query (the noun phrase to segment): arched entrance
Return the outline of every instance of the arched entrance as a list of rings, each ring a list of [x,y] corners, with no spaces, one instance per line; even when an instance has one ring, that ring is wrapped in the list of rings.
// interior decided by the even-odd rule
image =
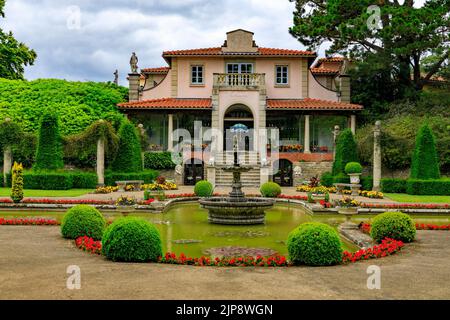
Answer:
[[[240,137],[240,143],[239,150],[253,151],[253,139],[254,119],[253,114],[249,107],[245,105],[241,104],[235,104],[228,108],[224,115],[224,150],[232,151],[233,147],[233,138],[234,134],[230,130],[234,125],[240,124],[244,125],[249,131],[246,133],[239,133]]]
[[[191,159],[190,159],[184,163],[184,185],[194,185],[199,181],[204,179],[204,162],[198,159],[193,158]]]
[[[273,181],[277,183],[281,186],[293,186],[293,166],[292,162],[286,159],[280,159],[276,162],[278,165],[278,170],[273,176]]]

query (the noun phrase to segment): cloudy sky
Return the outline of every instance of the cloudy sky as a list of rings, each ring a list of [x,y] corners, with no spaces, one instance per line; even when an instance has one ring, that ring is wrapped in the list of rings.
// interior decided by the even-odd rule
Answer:
[[[47,78],[64,78],[70,80],[82,80],[107,81],[112,79],[115,68],[119,70],[121,84],[125,84],[126,74],[129,70],[129,58],[134,50],[139,58],[139,67],[153,67],[166,65],[160,54],[165,50],[221,46],[224,40],[226,32],[238,28],[254,31],[257,44],[261,46],[297,49],[305,49],[287,32],[292,22],[292,14],[295,5],[287,0],[100,0],[6,0],[6,18],[0,22],[3,29],[13,31],[16,38],[25,43],[37,52],[38,58],[34,65],[26,69],[26,79]]]

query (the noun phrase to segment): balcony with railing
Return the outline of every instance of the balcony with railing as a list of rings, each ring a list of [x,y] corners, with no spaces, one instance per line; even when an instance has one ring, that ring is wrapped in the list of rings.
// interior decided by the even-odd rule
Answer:
[[[260,87],[265,85],[265,74],[261,73],[214,73],[214,87],[218,88],[229,89],[259,89]]]

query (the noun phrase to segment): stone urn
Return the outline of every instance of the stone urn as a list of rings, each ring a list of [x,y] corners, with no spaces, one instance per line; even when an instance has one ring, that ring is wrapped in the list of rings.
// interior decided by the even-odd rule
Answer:
[[[339,208],[338,209],[338,213],[344,215],[346,219],[344,223],[341,226],[342,228],[347,229],[357,229],[358,227],[355,223],[351,222],[352,215],[353,216],[358,214],[358,207],[341,207]]]
[[[117,205],[116,210],[120,212],[122,215],[126,217],[127,216],[135,210],[134,206],[128,205]]]
[[[360,173],[352,173],[347,175],[351,176],[350,177],[350,183],[353,184],[359,184],[360,182]]]

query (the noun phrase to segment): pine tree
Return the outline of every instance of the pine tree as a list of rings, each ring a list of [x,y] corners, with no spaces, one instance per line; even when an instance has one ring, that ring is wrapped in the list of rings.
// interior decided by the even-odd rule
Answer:
[[[63,168],[64,164],[63,162],[62,139],[59,130],[59,123],[57,115],[53,112],[47,111],[42,117],[39,131],[37,151],[36,154],[36,161],[33,167],[36,170],[54,170]]]
[[[119,130],[119,145],[116,157],[112,165],[112,169],[116,172],[138,172],[142,171],[142,164],[141,151],[140,140],[139,135],[136,128],[132,123],[128,121],[124,121],[121,126]]]
[[[424,124],[420,129],[416,137],[416,144],[412,159],[410,178],[415,179],[440,179],[440,174],[438,160],[438,156],[435,145],[435,140],[433,134],[431,130],[427,124]]]
[[[351,129],[346,129],[341,132],[337,138],[336,143],[336,149],[332,172],[334,176],[340,174],[344,174],[345,165],[349,162],[360,162],[357,153],[357,147],[355,139]]]

